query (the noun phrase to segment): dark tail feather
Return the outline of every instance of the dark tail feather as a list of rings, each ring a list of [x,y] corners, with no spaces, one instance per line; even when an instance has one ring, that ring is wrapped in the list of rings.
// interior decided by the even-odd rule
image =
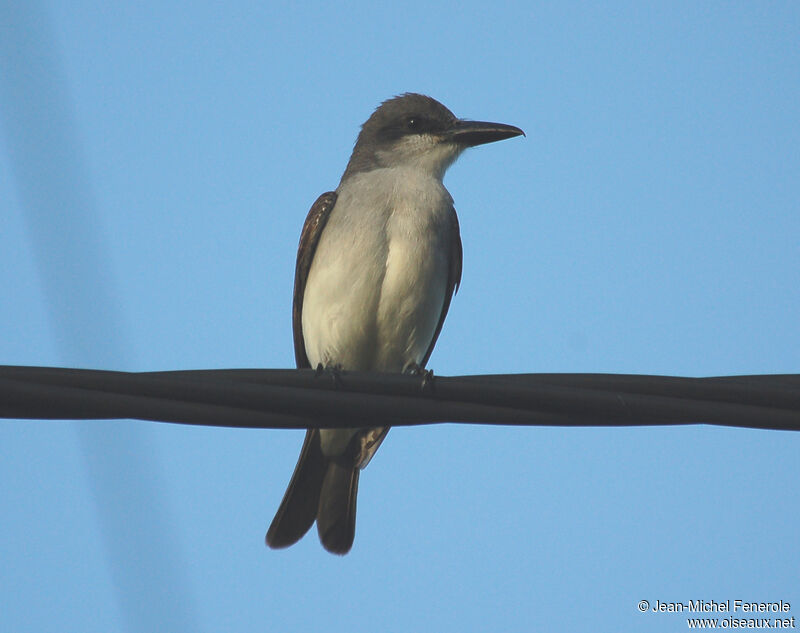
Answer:
[[[285,548],[297,542],[309,529],[316,518],[323,480],[326,470],[326,460],[321,451],[318,429],[309,429],[306,434],[299,458],[286,492],[266,535],[266,544],[272,548]]]
[[[356,504],[359,474],[359,469],[350,465],[343,465],[331,459],[328,464],[322,485],[317,514],[317,526],[320,539],[326,550],[333,553],[343,555],[349,551],[353,543],[355,530]]]

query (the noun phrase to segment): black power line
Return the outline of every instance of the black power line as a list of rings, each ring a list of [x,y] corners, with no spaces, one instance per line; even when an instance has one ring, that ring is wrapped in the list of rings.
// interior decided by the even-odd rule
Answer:
[[[201,370],[136,373],[80,369],[0,366],[0,416],[8,418],[66,419],[110,419],[125,418],[208,426],[259,428],[353,427],[381,420],[395,427],[443,422],[539,426],[612,426],[705,424],[780,430],[800,430],[800,374],[695,378],[660,376],[603,374],[522,374],[438,377],[425,381],[419,376],[365,372],[321,373],[310,370],[253,369]]]

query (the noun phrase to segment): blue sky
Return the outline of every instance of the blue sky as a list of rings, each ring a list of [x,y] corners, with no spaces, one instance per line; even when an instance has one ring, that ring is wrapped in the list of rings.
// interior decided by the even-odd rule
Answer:
[[[402,3],[389,9],[373,3],[105,2],[6,3],[1,9],[0,177],[0,363],[134,370],[293,366],[290,309],[295,250],[304,216],[318,194],[336,187],[361,124],[381,100],[406,90],[432,94],[460,116],[520,125],[528,136],[468,151],[445,179],[459,212],[464,250],[464,278],[430,363],[437,373],[598,372],[697,376],[800,372],[800,7],[792,2],[626,3]],[[361,479],[356,546],[344,559],[324,553],[313,532],[289,551],[268,551],[262,540],[296,461],[301,432],[182,428],[143,422],[0,422],[0,620],[12,631],[425,630],[561,630],[676,631],[687,626],[683,615],[638,613],[637,602],[705,600],[790,601],[795,617],[800,607],[800,435],[712,427],[600,429],[505,428],[448,425],[393,430]]]

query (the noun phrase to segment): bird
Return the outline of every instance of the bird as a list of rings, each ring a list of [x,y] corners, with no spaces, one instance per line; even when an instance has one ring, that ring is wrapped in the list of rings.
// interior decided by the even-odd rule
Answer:
[[[382,102],[362,126],[337,189],[322,194],[313,204],[302,228],[296,262],[292,314],[295,360],[299,369],[421,373],[428,362],[461,279],[462,253],[459,225],[452,198],[442,182],[446,171],[466,148],[523,135],[522,129],[510,125],[461,119],[432,97],[408,92]],[[325,550],[341,556],[351,550],[355,534],[356,502],[360,471],[366,466],[390,429],[379,420],[356,421],[351,429],[307,429],[296,467],[265,539],[270,548],[285,548],[299,541],[316,521],[319,538]]]

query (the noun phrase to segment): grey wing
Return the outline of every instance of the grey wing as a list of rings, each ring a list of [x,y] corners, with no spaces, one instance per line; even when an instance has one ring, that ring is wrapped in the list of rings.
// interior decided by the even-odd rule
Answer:
[[[420,366],[425,367],[433,350],[440,333],[450,305],[453,295],[457,290],[460,283],[462,271],[462,260],[463,256],[458,219],[455,211],[452,207],[450,217],[452,225],[450,233],[451,237],[449,248],[449,267],[447,285],[445,297],[440,318],[430,344]]]
[[[306,353],[302,327],[302,312],[304,295],[307,278],[320,237],[337,199],[337,194],[333,192],[326,192],[317,199],[312,206],[306,218],[301,234],[297,255],[293,299],[293,308],[292,312],[294,345],[296,364],[298,368],[309,368],[310,364]]]

